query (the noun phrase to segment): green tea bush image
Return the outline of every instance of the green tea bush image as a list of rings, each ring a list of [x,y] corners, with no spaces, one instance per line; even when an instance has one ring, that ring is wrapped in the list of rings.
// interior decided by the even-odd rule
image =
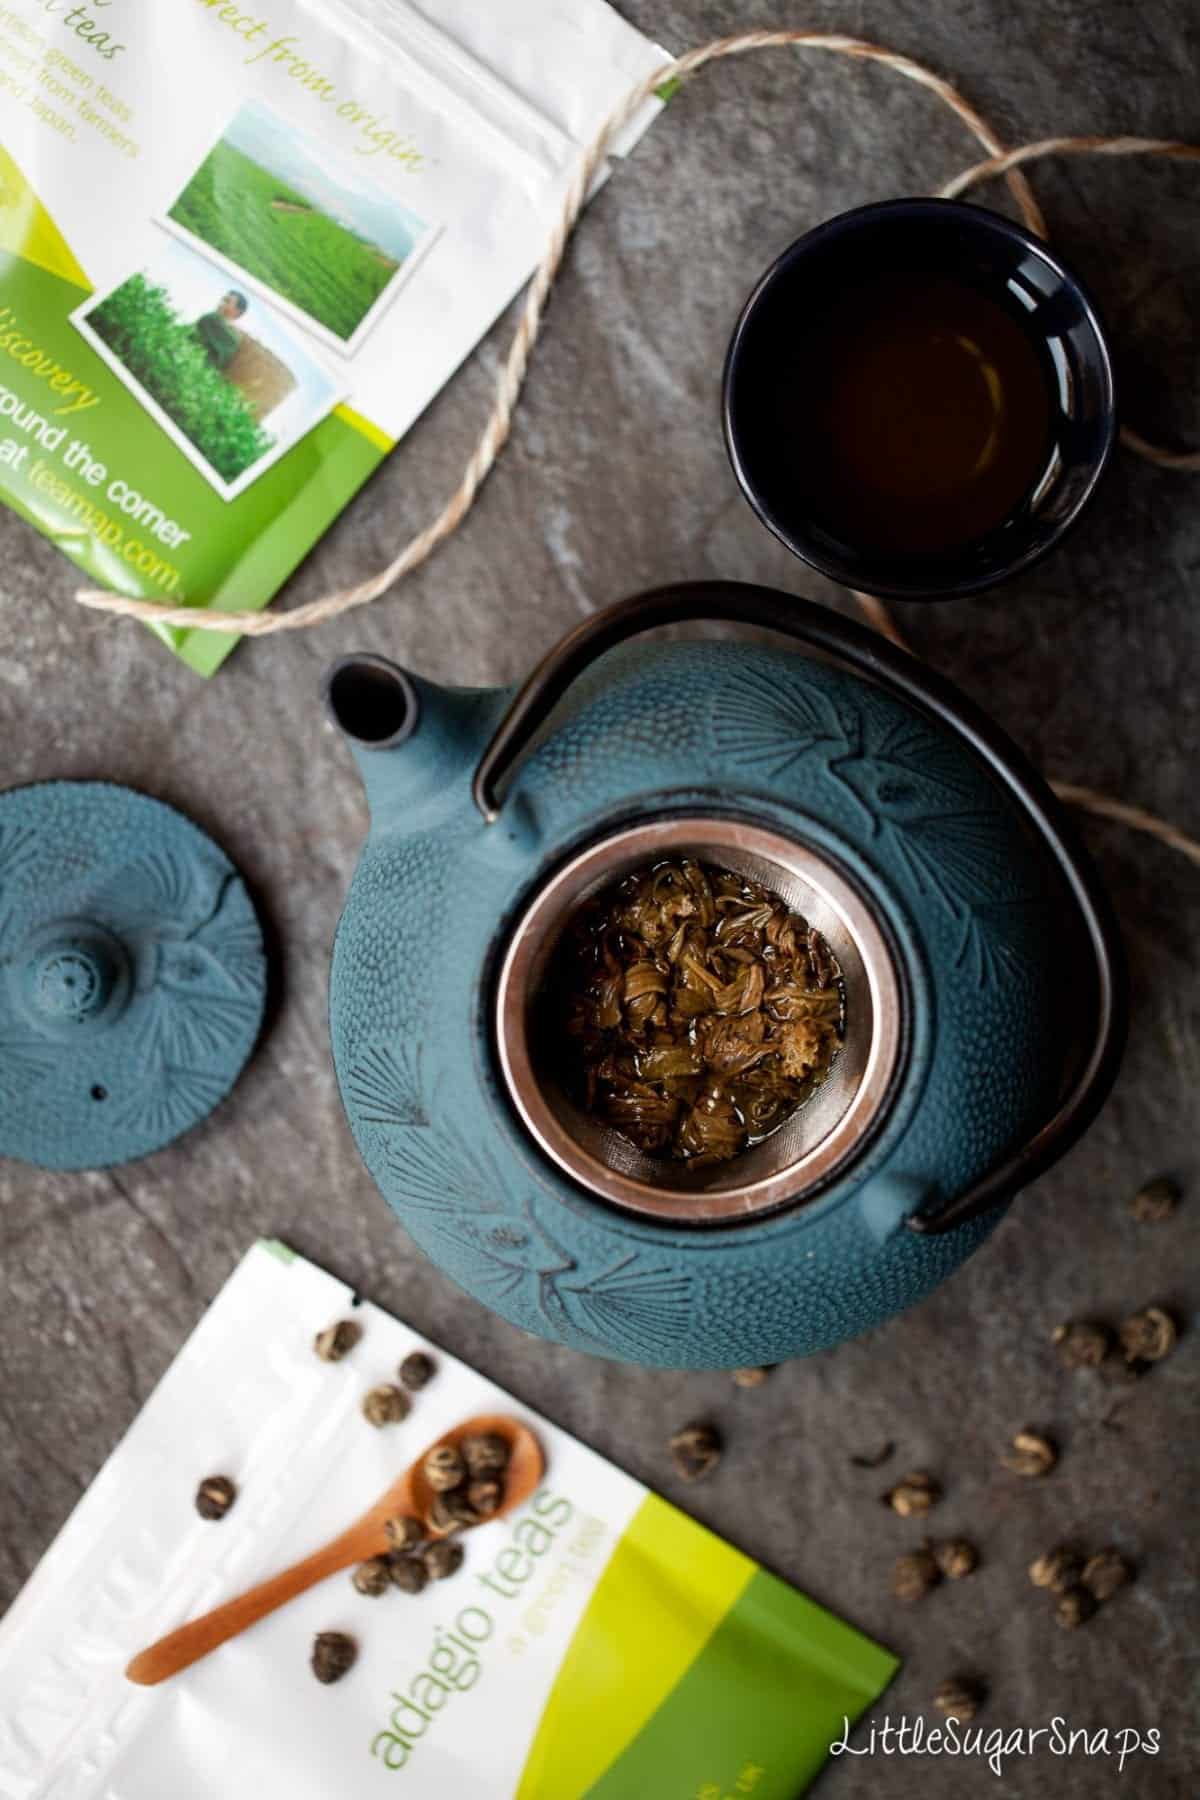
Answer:
[[[260,427],[244,397],[210,362],[189,321],[179,318],[165,290],[140,273],[133,275],[88,314],[88,324],[226,482],[233,481],[274,446],[274,438]]]
[[[218,142],[168,213],[173,220],[343,340],[349,340],[397,272],[397,260],[314,207],[310,201],[231,145]]]

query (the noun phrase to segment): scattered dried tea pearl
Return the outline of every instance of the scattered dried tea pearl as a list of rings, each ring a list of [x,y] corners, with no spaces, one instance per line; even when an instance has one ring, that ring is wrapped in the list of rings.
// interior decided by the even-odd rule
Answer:
[[[480,1433],[467,1436],[461,1441],[460,1450],[470,1477],[476,1477],[501,1474],[508,1466],[511,1455],[510,1445],[504,1437],[496,1433]]]
[[[967,1677],[957,1677],[942,1681],[934,1696],[934,1705],[945,1717],[965,1724],[975,1717],[984,1698],[984,1690],[979,1682]]]
[[[975,1546],[966,1539],[958,1538],[941,1542],[934,1547],[934,1555],[942,1575],[952,1580],[962,1579],[974,1572],[978,1565],[979,1559]]]
[[[473,1512],[482,1518],[490,1517],[499,1509],[503,1496],[503,1487],[500,1481],[492,1476],[484,1476],[471,1481],[466,1490],[466,1499]]]
[[[1162,1309],[1151,1306],[1126,1319],[1120,1327],[1120,1339],[1127,1361],[1152,1363],[1161,1360],[1175,1347],[1177,1331],[1173,1318]]]
[[[353,1349],[362,1336],[362,1328],[355,1322],[342,1320],[318,1333],[314,1340],[314,1349],[318,1357],[329,1362],[339,1361]]]
[[[216,1521],[224,1518],[236,1499],[237,1490],[232,1480],[222,1474],[206,1478],[200,1482],[195,1495],[195,1508],[199,1515],[207,1521]]]
[[[761,1386],[766,1380],[771,1370],[768,1366],[735,1369],[732,1373],[732,1380],[737,1387],[744,1389],[752,1389]]]
[[[447,1578],[455,1574],[462,1564],[464,1552],[461,1544],[453,1540],[445,1539],[429,1545],[421,1556],[426,1574],[430,1579],[439,1580]]]
[[[1054,1612],[1055,1621],[1064,1629],[1075,1629],[1088,1621],[1095,1613],[1097,1606],[1095,1598],[1086,1588],[1076,1586],[1067,1589],[1059,1596]]]
[[[1072,1369],[1095,1368],[1102,1363],[1112,1347],[1113,1341],[1111,1333],[1106,1326],[1084,1321],[1070,1321],[1055,1327],[1053,1334],[1053,1341],[1065,1366]]]
[[[424,1532],[421,1522],[415,1517],[404,1515],[398,1515],[387,1520],[384,1527],[385,1535],[394,1549],[405,1551],[413,1549],[423,1540]]]
[[[934,1556],[928,1546],[898,1557],[893,1566],[891,1586],[894,1597],[909,1604],[920,1599],[941,1581],[940,1570]]]
[[[391,1584],[391,1568],[385,1556],[379,1556],[363,1562],[356,1567],[352,1576],[353,1585],[360,1594],[376,1597],[384,1593]]]
[[[369,1390],[362,1402],[362,1411],[367,1420],[375,1427],[401,1422],[407,1417],[410,1409],[410,1402],[403,1390],[393,1384],[380,1384]]]
[[[455,1532],[461,1532],[469,1525],[475,1525],[475,1514],[467,1507],[453,1505],[452,1498],[457,1498],[452,1488],[449,1494],[436,1494],[425,1517],[430,1533],[436,1537],[449,1537]]]
[[[408,1354],[401,1362],[398,1373],[403,1386],[412,1391],[422,1389],[430,1380],[435,1372],[435,1364],[430,1356],[420,1351],[415,1351]]]
[[[1109,1546],[1099,1551],[1089,1558],[1082,1570],[1080,1581],[1097,1602],[1105,1602],[1123,1587],[1133,1580],[1134,1574],[1133,1564],[1114,1547]]]
[[[412,1595],[421,1593],[427,1584],[428,1576],[425,1564],[419,1556],[406,1553],[392,1556],[389,1565],[390,1581],[403,1592]]]
[[[323,1632],[316,1635],[311,1658],[311,1666],[317,1679],[324,1684],[331,1684],[341,1679],[353,1665],[357,1656],[357,1646],[353,1638],[341,1632]]]
[[[1003,1459],[1004,1466],[1014,1473],[1024,1477],[1032,1478],[1044,1476],[1052,1470],[1058,1460],[1056,1448],[1049,1439],[1027,1428],[1014,1435],[1011,1449]]]
[[[884,1503],[888,1505],[901,1517],[920,1516],[928,1513],[942,1497],[940,1486],[926,1471],[915,1471],[906,1476],[882,1496]]]
[[[470,1500],[467,1486],[438,1495],[434,1503],[442,1509],[460,1525],[472,1525],[479,1522],[478,1514]]]
[[[709,1422],[695,1421],[684,1426],[670,1438],[669,1447],[676,1472],[685,1480],[692,1481],[708,1475],[718,1464],[722,1451],[721,1439],[715,1428]]]
[[[444,1493],[461,1485],[466,1478],[467,1467],[459,1448],[451,1443],[436,1445],[425,1457],[422,1465],[423,1473],[430,1487],[437,1493]]]
[[[1146,1184],[1129,1202],[1129,1210],[1135,1221],[1148,1223],[1161,1222],[1174,1212],[1181,1198],[1181,1189],[1170,1177],[1160,1177]]]
[[[430,1531],[435,1533],[450,1534],[480,1523],[479,1516],[470,1504],[465,1490],[459,1489],[436,1495],[427,1512],[427,1520]]]
[[[1062,1545],[1036,1558],[1029,1568],[1029,1578],[1034,1586],[1047,1589],[1060,1594],[1075,1586],[1081,1577],[1084,1559],[1070,1546]]]

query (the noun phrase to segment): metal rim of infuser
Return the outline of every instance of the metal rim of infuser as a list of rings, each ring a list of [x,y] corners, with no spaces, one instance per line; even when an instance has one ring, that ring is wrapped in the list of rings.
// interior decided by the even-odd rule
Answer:
[[[499,971],[494,1017],[497,1051],[507,1091],[522,1121],[540,1148],[562,1171],[590,1192],[625,1211],[675,1223],[734,1223],[811,1198],[850,1159],[880,1122],[893,1090],[904,1041],[904,990],[887,938],[867,901],[843,871],[810,844],[746,821],[710,815],[667,819],[627,828],[577,853],[542,886],[517,921]],[[667,857],[682,856],[740,873],[768,887],[823,934],[840,966],[845,992],[845,1033],[830,1073],[817,1091],[769,1136],[724,1163],[691,1170],[684,1162],[649,1157],[614,1129],[585,1115],[564,1090],[537,1047],[536,1011],[551,958],[563,932],[583,902],[631,872]]]

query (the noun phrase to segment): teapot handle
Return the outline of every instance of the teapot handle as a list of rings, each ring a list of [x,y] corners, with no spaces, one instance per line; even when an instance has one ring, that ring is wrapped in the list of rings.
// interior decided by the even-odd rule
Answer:
[[[1052,1116],[1024,1145],[966,1192],[937,1207],[910,1213],[905,1226],[921,1236],[946,1232],[1005,1202],[1054,1163],[1083,1134],[1111,1090],[1124,1045],[1127,1017],[1124,959],[1117,926],[1108,901],[1073,830],[1049,787],[983,712],[934,671],[872,631],[812,601],[755,585],[713,581],[666,586],[615,604],[575,627],[541,660],[514,697],[478,763],[472,785],[473,799],[488,825],[500,816],[499,785],[566,691],[597,657],[629,638],[656,627],[699,619],[731,620],[776,630],[849,666],[964,737],[1021,806],[1054,857],[1083,917],[1096,967],[1097,995],[1095,1030],[1084,1062]]]

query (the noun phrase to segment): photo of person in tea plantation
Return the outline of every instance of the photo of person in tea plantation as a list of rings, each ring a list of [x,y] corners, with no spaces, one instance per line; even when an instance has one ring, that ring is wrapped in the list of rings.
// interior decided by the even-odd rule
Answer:
[[[195,332],[212,366],[235,387],[259,424],[274,412],[296,389],[297,379],[286,363],[269,349],[251,329],[240,324],[250,307],[246,295],[232,288],[222,297],[215,310],[201,315],[196,321]]]
[[[74,315],[76,326],[204,475],[230,499],[312,429],[342,396],[340,387],[303,341],[262,301],[253,302],[240,288],[223,285],[221,272],[206,259],[164,236],[153,257],[109,292],[89,301]]]
[[[234,323],[246,314],[248,304],[246,297],[236,290],[230,290],[221,299],[214,311],[202,315],[196,322],[196,333],[212,364],[222,371],[236,353],[241,340]]]

